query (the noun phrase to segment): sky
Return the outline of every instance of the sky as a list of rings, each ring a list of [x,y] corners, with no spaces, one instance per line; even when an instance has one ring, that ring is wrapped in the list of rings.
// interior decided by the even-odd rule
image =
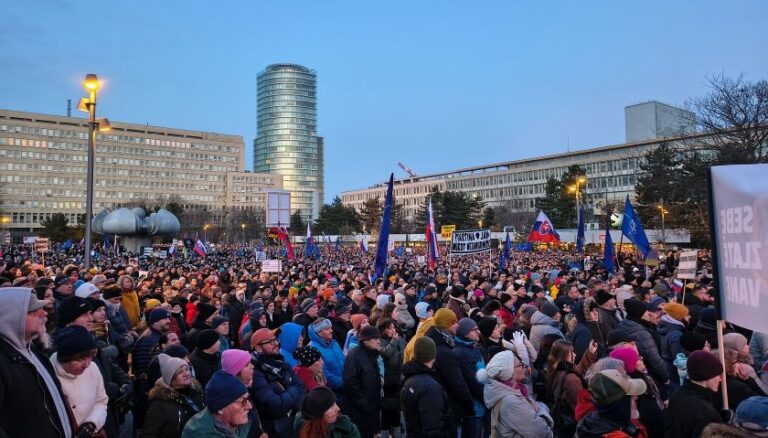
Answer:
[[[713,75],[744,76],[748,81],[767,79],[768,1],[572,1],[420,0],[362,1],[308,0],[248,1],[6,0],[0,30],[0,108],[66,115],[66,100],[84,96],[80,83],[86,73],[96,73],[105,83],[99,95],[99,115],[117,121],[243,135],[246,148],[246,169],[252,169],[252,142],[256,135],[256,74],[272,63],[292,62],[314,69],[318,77],[318,134],[325,138],[325,197],[327,202],[343,191],[363,188],[387,180],[390,172],[406,177],[396,163],[400,160],[420,175],[471,166],[624,143],[624,106],[652,99],[680,106],[707,93],[707,78]]]

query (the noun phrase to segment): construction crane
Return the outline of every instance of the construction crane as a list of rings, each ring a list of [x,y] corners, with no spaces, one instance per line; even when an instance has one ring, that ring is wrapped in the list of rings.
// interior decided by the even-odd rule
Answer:
[[[413,170],[412,170],[401,162],[397,162],[397,165],[401,168],[407,173],[408,173],[411,178],[413,178],[417,177],[417,176]]]

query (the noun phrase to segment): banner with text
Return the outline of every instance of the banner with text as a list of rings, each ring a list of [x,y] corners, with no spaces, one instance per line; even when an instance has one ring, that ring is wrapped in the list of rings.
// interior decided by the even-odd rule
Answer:
[[[719,301],[723,319],[752,330],[768,333],[768,320],[765,316],[768,311],[768,269],[763,269],[762,260],[768,260],[768,245],[766,241],[768,234],[768,164],[757,164],[753,165],[711,166],[712,219],[717,252],[717,277],[720,294]]]
[[[491,240],[491,234],[490,230],[457,230],[452,233],[451,242],[451,254],[470,254],[490,250]]]

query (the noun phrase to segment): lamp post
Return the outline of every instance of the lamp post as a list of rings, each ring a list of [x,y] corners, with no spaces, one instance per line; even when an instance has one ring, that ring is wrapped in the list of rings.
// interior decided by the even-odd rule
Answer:
[[[664,208],[664,204],[663,199],[660,204],[656,206],[660,210],[662,222],[662,234],[661,238],[662,242],[662,248],[664,247],[666,242],[665,229],[665,216],[670,212]]]
[[[210,227],[210,224],[205,224],[203,228],[204,232],[204,239],[206,242],[207,244],[207,231]]]
[[[84,88],[89,94],[89,98],[80,98],[77,109],[89,113],[89,129],[87,163],[87,190],[86,197],[85,234],[84,239],[85,247],[84,266],[86,270],[90,268],[91,256],[91,224],[93,215],[94,177],[95,147],[96,133],[99,131],[106,131],[111,128],[107,118],[96,120],[96,102],[97,92],[100,86],[98,78],[96,74],[87,74],[82,84]]]
[[[569,186],[568,190],[575,193],[576,205],[576,219],[577,227],[580,219],[580,200],[581,196],[580,192],[581,188],[586,182],[586,177],[580,175],[575,182],[575,186]]]
[[[244,232],[246,225],[245,223],[241,223],[242,237],[242,239],[245,246],[245,237]]]

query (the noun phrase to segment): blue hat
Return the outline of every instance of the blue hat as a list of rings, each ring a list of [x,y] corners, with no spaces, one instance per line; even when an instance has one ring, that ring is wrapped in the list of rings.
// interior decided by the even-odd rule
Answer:
[[[753,396],[743,401],[739,404],[735,414],[734,423],[740,427],[749,431],[758,432],[765,432],[768,428],[768,397],[762,396]]]
[[[148,324],[152,325],[154,323],[164,319],[170,318],[170,312],[165,309],[160,308],[156,308],[151,311],[149,318]]]
[[[222,370],[217,370],[212,376],[205,388],[205,397],[209,412],[215,413],[229,405],[247,393],[247,388],[237,377],[233,376]]]
[[[58,360],[69,358],[86,351],[97,349],[94,337],[83,327],[79,325],[71,325],[59,329],[56,338],[57,353]]]
[[[415,312],[417,317],[420,318],[428,318],[428,315],[429,303],[425,302],[420,302],[415,305]]]

